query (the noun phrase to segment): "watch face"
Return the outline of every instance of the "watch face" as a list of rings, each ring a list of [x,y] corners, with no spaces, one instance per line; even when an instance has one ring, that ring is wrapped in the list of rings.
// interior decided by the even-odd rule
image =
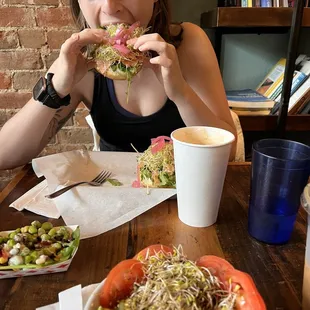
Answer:
[[[33,97],[34,99],[39,101],[43,99],[45,97],[46,85],[45,79],[42,77],[41,77],[36,84],[33,89]]]

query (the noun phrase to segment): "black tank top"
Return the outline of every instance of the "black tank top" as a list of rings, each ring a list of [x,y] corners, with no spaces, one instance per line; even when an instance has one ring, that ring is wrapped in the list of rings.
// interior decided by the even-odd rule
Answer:
[[[181,127],[186,127],[174,102],[168,99],[164,105],[160,110],[153,114],[145,117],[136,115],[126,110],[118,103],[115,92],[113,81],[96,72],[95,73],[94,92],[92,106],[90,113],[97,131],[100,137],[100,151],[134,151],[130,143],[140,152],[144,152],[151,143],[151,139],[161,135],[170,136],[171,132]]]

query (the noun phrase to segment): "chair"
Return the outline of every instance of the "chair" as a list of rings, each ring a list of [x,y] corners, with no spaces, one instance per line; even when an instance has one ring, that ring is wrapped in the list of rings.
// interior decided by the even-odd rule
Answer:
[[[237,133],[237,141],[236,152],[234,162],[244,162],[245,160],[245,155],[244,138],[242,129],[239,118],[237,114],[231,110],[230,110],[234,123]]]
[[[244,140],[243,134],[241,126],[238,115],[235,112],[231,111],[231,114],[236,128],[237,134],[237,144],[235,157],[234,161],[237,162],[241,162],[245,161]],[[99,143],[100,139],[99,135],[98,135],[91,117],[92,116],[88,115],[85,118],[92,131],[93,135],[94,144],[93,151],[100,151]]]

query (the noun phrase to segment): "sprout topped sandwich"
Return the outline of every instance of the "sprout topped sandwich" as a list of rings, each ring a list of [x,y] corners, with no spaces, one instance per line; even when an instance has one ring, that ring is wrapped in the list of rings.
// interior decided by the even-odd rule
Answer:
[[[133,38],[137,38],[144,34],[147,30],[146,28],[140,26],[139,22],[129,25],[123,23],[117,24],[111,24],[104,27],[107,33],[107,43],[96,45],[92,55],[96,62],[96,70],[108,78],[115,80],[127,80],[129,81],[141,70],[143,62],[147,55],[147,54],[134,49],[131,45],[127,45],[127,41]]]
[[[174,156],[172,140],[168,137],[164,136],[160,136],[156,138],[151,140],[151,144],[147,150],[138,158],[138,164],[137,168],[138,180],[134,182],[133,187],[145,187],[149,188],[153,187],[170,188],[176,188],[175,168],[174,161]]]

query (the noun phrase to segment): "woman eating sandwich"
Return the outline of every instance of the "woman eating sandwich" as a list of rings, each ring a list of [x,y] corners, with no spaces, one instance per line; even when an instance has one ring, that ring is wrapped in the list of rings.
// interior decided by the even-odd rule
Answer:
[[[235,134],[234,124],[230,113],[218,64],[211,43],[203,30],[191,23],[172,24],[168,0],[70,0],[73,17],[81,31],[74,34],[62,44],[59,56],[48,71],[47,75],[41,77],[34,86],[32,99],[13,117],[4,125],[0,132],[0,169],[10,169],[24,164],[36,157],[72,115],[81,101],[87,106],[97,131],[101,138],[100,147],[101,151],[133,151],[131,144],[140,152],[147,150],[152,138],[160,136],[169,136],[173,130],[186,126],[201,125],[222,128]],[[235,143],[231,152],[231,160],[235,153]]]

